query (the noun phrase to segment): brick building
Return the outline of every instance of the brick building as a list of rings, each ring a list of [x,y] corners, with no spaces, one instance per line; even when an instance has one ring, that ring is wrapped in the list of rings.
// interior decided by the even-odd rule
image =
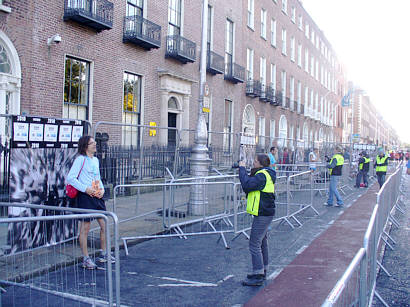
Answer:
[[[197,120],[201,28],[200,24],[202,0],[172,0],[61,0],[55,1],[35,0],[0,0],[0,87],[1,113],[37,115],[81,119],[94,123],[101,120],[131,124],[147,124],[154,121],[158,126],[182,129],[195,129]],[[343,141],[345,115],[340,102],[347,89],[343,68],[330,44],[299,1],[295,0],[209,0],[207,77],[210,93],[206,99],[211,111],[207,116],[208,130],[222,132],[244,132],[257,136],[257,142],[265,148],[274,143],[285,145],[285,139],[299,139],[310,145],[314,141]],[[124,128],[121,133],[121,142],[127,144],[137,142],[137,132],[131,128]],[[175,133],[160,131],[159,136],[163,144],[175,142]],[[225,146],[232,146],[232,137],[226,136],[223,140]],[[190,139],[184,134],[181,141],[187,143]],[[7,129],[3,120],[1,135]]]

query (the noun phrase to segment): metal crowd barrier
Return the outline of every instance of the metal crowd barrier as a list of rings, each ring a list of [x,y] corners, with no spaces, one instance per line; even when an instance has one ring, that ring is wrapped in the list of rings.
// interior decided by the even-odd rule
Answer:
[[[76,208],[49,206],[18,203],[8,203],[0,202],[0,208],[20,208],[19,211],[29,209],[32,215],[35,211],[39,216],[26,216],[12,217],[0,219],[0,224],[8,224],[7,245],[3,246],[3,252],[0,256],[1,277],[0,282],[8,287],[2,299],[6,299],[9,291],[13,297],[16,287],[42,292],[54,297],[60,297],[64,306],[64,300],[95,304],[100,304],[112,306],[120,306],[120,267],[118,229],[118,220],[116,215],[111,212]],[[77,242],[76,227],[73,236],[60,241],[56,234],[56,228],[61,227],[67,232],[68,223],[75,224],[85,218],[102,218],[106,224],[106,247],[114,246],[115,265],[107,261],[107,267],[100,267],[96,270],[87,270],[80,268],[82,259],[81,250]],[[8,244],[20,241],[22,234],[27,240],[36,237],[35,246],[17,250]],[[92,259],[96,250],[94,234],[94,228],[89,231],[89,251]],[[41,232],[41,238],[34,234],[33,230]],[[62,302],[58,301],[51,304],[54,306]],[[14,232],[20,230],[20,237]],[[109,218],[113,222],[110,226],[108,222]],[[113,229],[113,238],[111,234],[111,225]],[[9,227],[11,223],[17,227]],[[51,239],[51,243],[44,239]],[[115,267],[114,273],[111,266]]]
[[[371,306],[375,295],[381,301],[384,306],[389,306],[378,293],[376,290],[376,283],[378,267],[383,270],[386,274],[391,275],[381,264],[383,252],[382,249],[383,246],[382,241],[393,250],[393,246],[389,242],[395,243],[385,229],[390,227],[390,223],[398,227],[399,224],[392,215],[395,209],[403,213],[403,211],[398,204],[399,199],[402,164],[399,164],[394,173],[390,175],[377,195],[377,202],[371,217],[364,237],[363,246],[358,252],[339,281],[336,284],[324,302],[322,307],[335,306]]]

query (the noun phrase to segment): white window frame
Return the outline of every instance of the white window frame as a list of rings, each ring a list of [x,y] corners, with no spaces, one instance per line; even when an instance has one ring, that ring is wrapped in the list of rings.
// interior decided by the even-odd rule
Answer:
[[[276,64],[271,63],[271,85],[272,89],[276,92],[277,79],[276,74]]]
[[[297,58],[297,64],[301,69],[302,65],[302,44],[299,43],[298,45]]]
[[[276,135],[276,121],[271,119],[270,122],[270,148],[273,144],[274,139],[275,141]]]
[[[307,116],[309,115],[309,90],[308,86],[305,86],[304,101],[304,115]]]
[[[286,143],[288,134],[287,120],[285,115],[281,115],[279,122],[279,136],[278,144],[280,147],[284,147]]]
[[[275,47],[276,47],[277,43],[277,24],[276,20],[272,18],[271,21],[271,45]]]
[[[265,117],[259,117],[259,144],[261,147],[265,147],[266,127]]]
[[[293,36],[291,38],[290,45],[291,51],[290,49],[291,53],[291,61],[294,62],[295,62],[295,37]]]
[[[293,76],[291,76],[290,79],[290,109],[293,110],[294,108],[295,92],[295,80]]]
[[[318,80],[319,80],[319,62],[316,58],[315,67],[315,79]]]
[[[291,21],[294,23],[296,23],[296,9],[293,5],[291,8]]]
[[[266,40],[267,29],[267,13],[265,9],[261,9],[261,37]]]
[[[248,0],[248,15],[247,26],[253,30],[254,30],[254,0]]]
[[[282,99],[282,105],[285,106],[286,104],[286,71],[283,70],[281,73],[281,83]]]
[[[298,21],[298,28],[303,31],[303,18],[302,14],[299,14]]]
[[[297,112],[300,113],[301,107],[302,90],[302,86],[301,81],[298,81],[297,84]]]
[[[282,0],[282,12],[284,12],[287,16],[287,0]]]
[[[314,76],[314,68],[315,62],[314,57],[315,56],[311,55],[310,68],[310,73],[313,78]]]
[[[262,86],[262,90],[264,90],[266,85],[266,59],[265,57],[261,57],[260,60],[260,81]]]
[[[305,50],[305,71],[308,72],[309,72],[309,52],[307,48]]]
[[[282,28],[282,54],[286,56],[287,54],[287,42],[286,44],[287,37],[286,39],[287,33],[285,28]]]

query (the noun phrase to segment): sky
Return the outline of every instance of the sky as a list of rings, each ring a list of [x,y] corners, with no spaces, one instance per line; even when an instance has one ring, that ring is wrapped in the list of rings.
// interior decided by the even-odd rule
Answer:
[[[410,9],[410,0],[302,0],[303,6],[331,44],[339,60],[345,65],[348,80],[352,81],[365,91],[373,104],[386,121],[391,124],[398,134],[402,142],[410,143],[410,33],[410,19],[408,13]]]

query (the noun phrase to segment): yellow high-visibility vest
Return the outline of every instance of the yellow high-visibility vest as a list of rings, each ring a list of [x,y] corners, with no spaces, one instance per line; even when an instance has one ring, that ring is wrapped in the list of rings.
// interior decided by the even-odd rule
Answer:
[[[247,213],[257,216],[258,216],[259,207],[260,201],[260,196],[261,192],[268,193],[274,193],[274,184],[270,175],[267,170],[263,169],[258,171],[257,171],[255,175],[259,173],[263,173],[265,175],[266,179],[265,187],[260,191],[252,191],[248,194],[247,203],[247,207],[246,209]]]
[[[364,162],[359,164],[359,169],[362,170],[364,166],[364,164],[366,164],[370,163],[370,159],[366,157],[364,157],[365,162],[364,160]]]
[[[380,156],[377,156],[376,161],[376,172],[387,172],[387,165],[380,165],[385,163],[388,157],[387,156],[383,156],[381,159]]]
[[[329,173],[331,176],[333,172],[334,175],[341,175],[342,173],[342,169],[344,162],[344,157],[340,154],[338,153],[334,155],[329,163],[330,164],[332,164],[333,159],[336,159],[337,163],[335,167],[332,169],[330,169]]]

